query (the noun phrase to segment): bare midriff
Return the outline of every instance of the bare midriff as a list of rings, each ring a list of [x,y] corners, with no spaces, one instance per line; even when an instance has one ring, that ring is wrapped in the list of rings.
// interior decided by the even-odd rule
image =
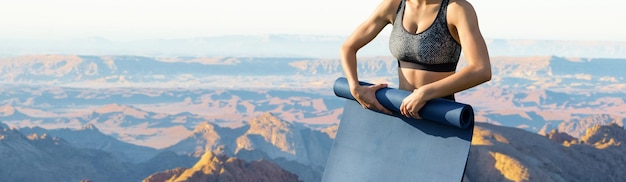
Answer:
[[[435,72],[415,69],[407,68],[399,68],[398,72],[399,80],[399,89],[411,91],[422,86],[442,79],[454,74],[454,72]]]

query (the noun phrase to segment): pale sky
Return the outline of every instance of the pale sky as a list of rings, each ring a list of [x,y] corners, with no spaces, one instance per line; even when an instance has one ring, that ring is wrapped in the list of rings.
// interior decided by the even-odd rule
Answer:
[[[368,17],[381,0],[311,0],[307,1],[295,0],[206,0],[202,1],[194,0],[104,0],[100,1],[80,0],[9,0],[0,2],[0,39],[59,39],[97,37],[118,40],[189,38],[207,36],[242,34],[303,34],[347,36],[359,24]],[[571,40],[593,40],[626,41],[626,2],[618,0],[598,0],[594,1],[572,0],[470,0],[477,12],[482,32],[485,38]]]

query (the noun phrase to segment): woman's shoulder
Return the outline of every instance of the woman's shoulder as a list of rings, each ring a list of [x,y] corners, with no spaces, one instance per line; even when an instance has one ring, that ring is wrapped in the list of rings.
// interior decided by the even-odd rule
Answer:
[[[448,16],[450,16],[454,23],[455,21],[453,20],[469,20],[476,19],[476,13],[474,8],[471,3],[466,0],[450,0],[450,1],[447,8],[448,10]]]
[[[466,0],[450,0],[448,4],[448,9],[462,11],[475,11],[471,3]]]
[[[393,13],[395,14],[398,9],[400,4],[402,0],[381,0],[381,2],[379,6],[386,10],[387,13]]]
[[[402,0],[381,0],[380,4],[379,4],[374,13],[374,15],[378,17],[382,17],[388,21],[393,22],[397,12],[400,4]]]

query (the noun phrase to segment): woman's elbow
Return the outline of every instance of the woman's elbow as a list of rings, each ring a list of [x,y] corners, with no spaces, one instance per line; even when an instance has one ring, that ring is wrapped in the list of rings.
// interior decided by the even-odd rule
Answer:
[[[342,46],[340,48],[340,54],[343,55],[348,54],[346,53],[356,52],[356,50],[353,45],[346,42],[347,43],[342,44]]]
[[[485,66],[481,66],[477,65],[475,66],[470,66],[473,68],[469,68],[474,71],[472,71],[474,76],[473,77],[475,81],[482,83],[490,81],[492,77],[492,73],[491,69],[489,65]]]
[[[481,80],[483,83],[486,82],[490,81],[492,78],[492,72],[490,66],[487,66],[480,70],[479,72],[479,76]]]

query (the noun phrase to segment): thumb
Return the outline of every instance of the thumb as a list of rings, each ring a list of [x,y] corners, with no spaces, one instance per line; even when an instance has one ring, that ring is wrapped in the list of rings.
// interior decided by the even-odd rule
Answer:
[[[389,85],[382,83],[384,84],[377,84],[372,86],[372,88],[378,89],[376,90],[383,88],[385,88]]]

